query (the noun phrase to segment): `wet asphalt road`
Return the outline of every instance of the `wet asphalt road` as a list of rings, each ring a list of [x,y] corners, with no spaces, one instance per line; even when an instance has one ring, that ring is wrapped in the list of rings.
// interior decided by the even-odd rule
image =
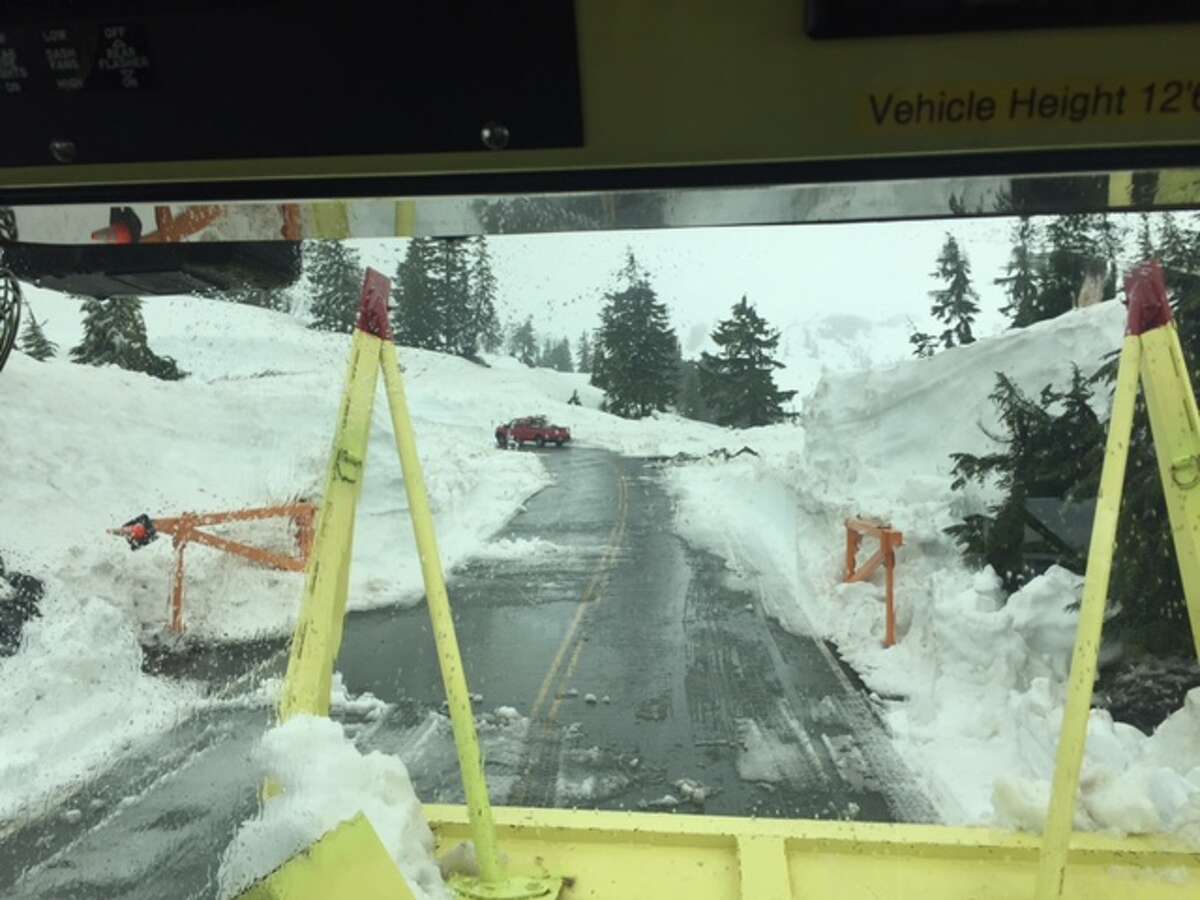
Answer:
[[[450,592],[469,682],[475,692],[489,782],[495,801],[507,805],[673,810],[683,813],[932,821],[932,810],[893,751],[860,684],[821,641],[787,634],[766,620],[758,597],[777,588],[768,575],[688,546],[673,533],[671,504],[657,464],[595,449],[537,451],[554,478],[497,537],[502,547],[537,547],[539,553],[488,554],[451,574]],[[266,710],[234,703],[187,722],[138,760],[126,760],[70,804],[83,814],[71,823],[58,816],[0,839],[0,890],[13,897],[212,897],[220,851],[255,804],[254,784],[243,776],[246,756],[266,724]],[[353,614],[348,620],[338,667],[351,693],[370,692],[393,705],[384,717],[347,721],[361,748],[400,753],[423,802],[456,801],[462,797],[428,617],[423,606]],[[239,672],[277,673],[283,660],[269,648],[240,655]],[[218,682],[231,678],[218,656],[207,655],[198,672]],[[14,886],[18,873],[33,860],[41,861]]]

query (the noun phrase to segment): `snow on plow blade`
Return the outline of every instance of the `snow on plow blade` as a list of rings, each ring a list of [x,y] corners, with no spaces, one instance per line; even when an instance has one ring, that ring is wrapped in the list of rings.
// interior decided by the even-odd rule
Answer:
[[[631,900],[635,898],[707,900],[1022,900],[1033,898],[1042,836],[981,828],[827,821],[794,821],[622,812],[495,808],[497,837],[515,870],[554,872],[564,877],[563,900]],[[1164,838],[1121,838],[1077,833],[1072,836],[1063,899],[1074,900],[1193,900],[1200,895],[1200,855]],[[427,805],[424,810],[438,841],[438,856],[470,837],[465,807]]]
[[[370,900],[413,900],[414,896],[396,865],[368,820],[361,813],[326,834],[238,896],[238,900]]]

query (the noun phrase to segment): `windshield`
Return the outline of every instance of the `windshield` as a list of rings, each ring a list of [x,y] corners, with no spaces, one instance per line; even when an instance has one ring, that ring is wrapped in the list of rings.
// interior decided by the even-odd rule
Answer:
[[[25,208],[8,217],[4,327],[15,344],[0,376],[0,891],[11,897],[231,897],[295,850],[266,833],[319,834],[362,805],[412,882],[434,897],[442,888],[419,804],[463,803],[464,793],[413,522],[413,500],[396,452],[397,405],[385,355],[377,383],[356,381],[366,272],[387,278],[388,313],[377,334],[395,346],[493,803],[499,806],[1043,828],[1126,320],[1125,276],[1146,260],[1159,262],[1189,373],[1200,360],[1200,218],[1179,193],[1113,203],[1108,181],[1068,176],[1058,192],[1007,179],[549,198],[432,198],[417,208],[411,237],[397,237],[361,210],[340,240],[325,240],[302,204],[245,218],[134,206],[93,219],[74,208]],[[1196,835],[1200,826],[1194,735],[1200,727],[1200,671],[1146,411],[1138,402],[1077,821],[1089,830]],[[304,716],[276,728],[293,634],[317,559],[338,561],[347,609],[330,691],[330,721]],[[135,245],[156,227],[182,255],[115,269],[119,254],[50,265],[53,240]],[[373,413],[361,455],[341,451],[350,394]],[[322,531],[337,482],[357,485],[346,527]],[[258,811],[265,778],[281,779],[300,800]],[[201,263],[184,253],[191,239],[230,251]]]

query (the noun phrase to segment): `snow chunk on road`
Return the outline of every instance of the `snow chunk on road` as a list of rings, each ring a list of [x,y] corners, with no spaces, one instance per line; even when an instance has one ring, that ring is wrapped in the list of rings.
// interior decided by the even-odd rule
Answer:
[[[450,896],[433,856],[434,840],[410,782],[406,767],[398,758],[377,752],[361,755],[338,724],[322,717],[298,716],[266,733],[256,751],[257,777],[272,777],[283,787],[283,794],[267,802],[259,815],[243,823],[223,857],[218,877],[221,898],[230,898],[341,823],[363,811],[396,862],[418,900],[449,900]]]
[[[772,734],[766,731],[756,722],[750,719],[739,719],[736,723],[741,746],[736,763],[737,773],[742,780],[775,784],[783,781],[800,779],[804,765],[800,748],[794,744],[785,744]]]

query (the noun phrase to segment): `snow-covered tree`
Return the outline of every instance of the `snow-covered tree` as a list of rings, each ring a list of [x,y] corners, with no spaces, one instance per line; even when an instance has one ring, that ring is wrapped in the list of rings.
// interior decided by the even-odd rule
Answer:
[[[149,349],[140,300],[135,297],[116,297],[107,299],[91,298],[84,301],[84,336],[80,344],[70,350],[73,362],[95,365],[115,365],[126,369],[145,373],[164,380],[178,380],[185,376],[171,357],[159,357]]]
[[[937,261],[937,267],[931,275],[944,282],[945,286],[930,292],[933,302],[931,309],[932,315],[946,326],[940,336],[943,348],[948,348],[973,343],[975,339],[971,327],[975,317],[979,313],[978,297],[971,283],[969,261],[952,235],[947,234],[946,239]]]
[[[38,361],[44,361],[55,356],[59,346],[47,337],[43,329],[44,324],[37,321],[32,308],[27,306],[29,316],[21,336],[19,345],[22,352]]]
[[[310,327],[320,330],[344,333],[352,333],[356,326],[361,299],[361,290],[364,274],[356,252],[342,242],[322,240],[309,242],[304,245],[304,268],[312,293],[311,312],[313,319]]]
[[[779,331],[771,328],[744,296],[732,309],[732,316],[718,323],[710,338],[720,347],[718,354],[702,353],[698,373],[700,389],[705,401],[715,412],[715,421],[722,425],[741,428],[767,425],[781,421],[787,417],[782,405],[794,398],[796,391],[779,391],[774,380],[774,371],[785,366],[773,356],[780,338]]]
[[[625,264],[618,276],[617,287],[605,295],[605,303],[601,312],[601,325],[595,340],[591,383],[605,391],[605,410],[629,418],[641,418],[656,410],[665,410],[673,400],[676,388],[677,342],[664,304],[658,300],[647,275],[638,265],[632,251],[628,251]]]

